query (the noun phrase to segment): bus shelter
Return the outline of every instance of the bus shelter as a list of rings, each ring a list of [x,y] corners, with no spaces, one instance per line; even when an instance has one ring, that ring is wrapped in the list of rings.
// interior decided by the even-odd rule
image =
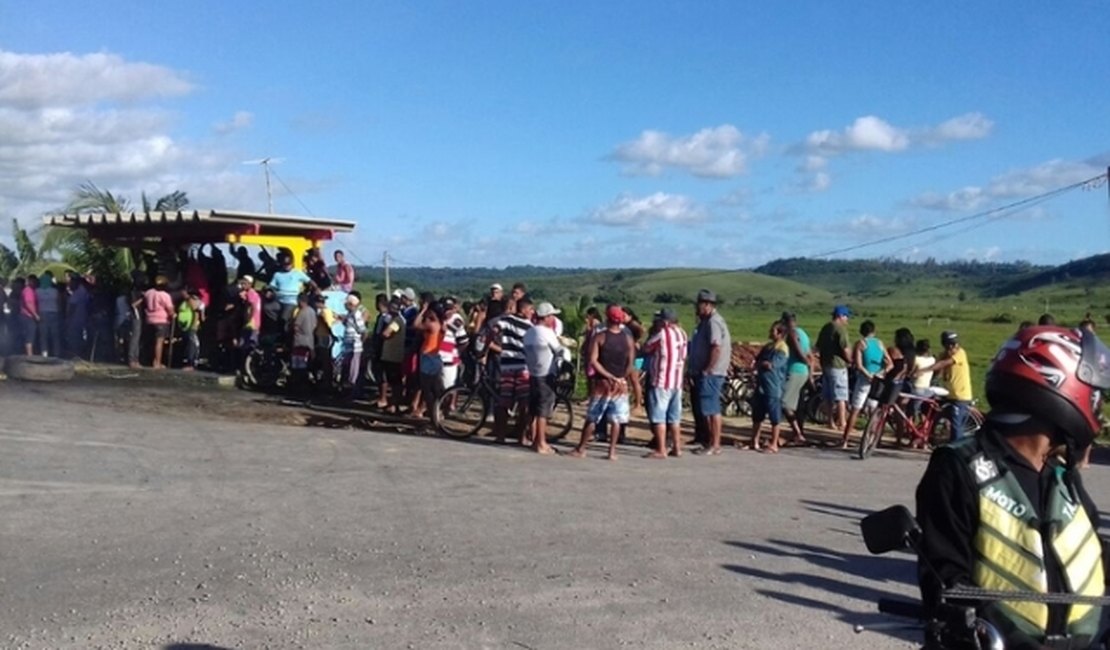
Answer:
[[[235,211],[198,210],[188,211],[174,211],[123,212],[117,213],[103,212],[51,215],[43,217],[46,226],[85,229],[92,239],[111,245],[134,246],[167,244],[175,247],[193,244],[223,243],[285,248],[291,252],[295,263],[301,264],[308,250],[334,238],[336,234],[353,232],[354,222],[306,217]]]
[[[303,268],[306,251],[333,239],[337,234],[353,232],[356,224],[350,221],[226,210],[181,210],[173,211],[117,212],[87,212],[43,216],[44,225],[52,227],[85,229],[91,238],[107,245],[145,249],[179,250],[192,245],[226,243],[232,245],[250,245],[288,250],[295,264]],[[323,291],[328,307],[336,314],[343,314],[345,293],[337,291]],[[338,323],[332,328],[336,338],[335,354],[342,337],[342,326]]]

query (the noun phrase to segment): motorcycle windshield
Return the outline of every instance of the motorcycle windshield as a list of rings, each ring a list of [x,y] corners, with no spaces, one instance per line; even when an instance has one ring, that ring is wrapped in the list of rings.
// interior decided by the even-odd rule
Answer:
[[[1078,379],[1088,385],[1101,391],[1107,391],[1110,387],[1110,351],[1093,332],[1082,330],[1082,348],[1077,373]]]

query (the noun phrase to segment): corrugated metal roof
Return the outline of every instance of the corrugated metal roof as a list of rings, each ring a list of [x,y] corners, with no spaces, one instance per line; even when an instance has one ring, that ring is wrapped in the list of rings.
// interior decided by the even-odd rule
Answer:
[[[355,227],[355,222],[262,213],[211,210],[213,211],[165,211],[110,213],[106,212],[52,215],[43,216],[45,225],[65,227],[109,227],[144,226],[164,224],[180,224],[197,223],[239,225],[251,225],[262,229],[293,230],[330,230],[336,232],[351,232]]]

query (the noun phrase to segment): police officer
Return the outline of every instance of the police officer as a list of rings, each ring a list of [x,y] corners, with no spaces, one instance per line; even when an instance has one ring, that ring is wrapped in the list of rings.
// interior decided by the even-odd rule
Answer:
[[[936,450],[917,489],[917,519],[923,531],[919,580],[927,613],[935,616],[941,590],[958,584],[993,590],[1102,596],[1106,587],[1102,545],[1098,535],[1098,511],[1083,486],[1075,466],[1078,451],[1095,439],[1100,427],[1095,407],[1100,392],[1110,387],[1110,353],[1093,333],[1054,327],[1032,327],[1018,332],[997,354],[987,374],[986,391],[992,410],[985,425],[976,435]],[[1008,648],[1086,648],[1098,629],[1101,609],[1087,605],[1053,605],[1024,601],[981,603],[976,612],[1000,629]]]

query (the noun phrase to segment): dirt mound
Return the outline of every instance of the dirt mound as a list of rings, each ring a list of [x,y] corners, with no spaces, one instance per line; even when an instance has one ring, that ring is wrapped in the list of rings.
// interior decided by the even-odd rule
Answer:
[[[762,343],[754,343],[750,342],[746,343],[732,342],[731,358],[731,362],[733,366],[746,369],[752,368],[762,346]]]

